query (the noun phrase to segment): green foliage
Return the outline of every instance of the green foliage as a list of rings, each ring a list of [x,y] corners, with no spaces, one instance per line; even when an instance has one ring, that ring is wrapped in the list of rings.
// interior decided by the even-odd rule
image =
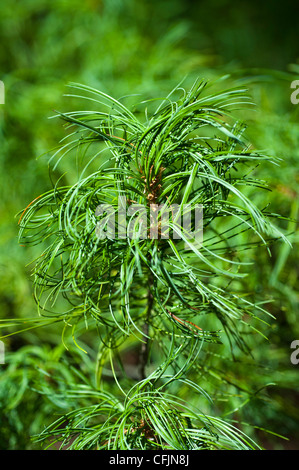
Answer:
[[[81,92],[77,97],[91,101],[95,109],[58,114],[71,130],[53,157],[55,170],[63,158],[70,158],[69,153],[76,154],[78,178],[73,186],[60,185],[59,179],[52,190],[36,198],[23,211],[19,219],[21,243],[48,245],[35,262],[33,270],[36,301],[40,309],[41,318],[64,321],[64,331],[69,328],[77,345],[78,330],[96,328],[101,339],[97,359],[97,390],[90,393],[103,403],[73,410],[61,418],[40,435],[39,440],[57,435],[61,445],[76,449],[103,448],[162,448],[166,449],[233,448],[251,448],[252,444],[228,424],[218,418],[207,417],[174,393],[179,381],[195,396],[190,402],[201,403],[197,395],[210,399],[198,382],[196,364],[201,354],[206,354],[203,344],[228,340],[232,351],[237,346],[244,352],[251,351],[243,338],[257,328],[248,318],[265,322],[266,311],[255,302],[243,297],[247,294],[236,286],[246,275],[245,248],[268,244],[272,237],[285,238],[271,222],[276,215],[260,210],[246,195],[246,186],[261,186],[260,182],[248,176],[249,167],[269,158],[251,150],[243,135],[244,125],[231,118],[231,107],[248,102],[243,89],[232,89],[205,95],[205,82],[198,82],[187,92],[178,86],[150,113],[151,101],[139,104],[145,108],[143,121],[120,102],[100,91],[83,85],[72,85]],[[180,225],[181,238],[161,237],[140,237],[138,223],[134,225],[135,236],[120,239],[110,236],[98,237],[96,211],[99,204],[109,204],[118,212],[118,196],[124,196],[127,206],[133,201],[146,207],[150,226],[150,204],[190,204],[191,209],[200,203],[203,207],[204,243],[199,247],[189,241]],[[128,343],[139,350],[137,367],[134,377],[128,377],[121,357]],[[115,394],[104,392],[103,368],[108,364],[119,391]],[[247,234],[250,230],[253,234],[249,241],[239,244],[239,234]],[[219,278],[228,280],[225,290],[218,283]],[[219,331],[209,330],[209,316],[211,325],[218,325]],[[66,309],[62,311],[60,297],[66,302]],[[118,399],[119,392],[125,396],[124,404]],[[114,368],[116,361],[119,365],[122,375]],[[148,375],[148,367],[155,369]],[[65,396],[73,396],[71,389]]]
[[[79,380],[74,374],[71,390],[85,382],[97,393],[102,385],[123,404],[113,372],[126,395],[145,369],[138,358],[144,347],[138,346],[145,313],[147,286],[141,283],[131,289],[130,297],[138,307],[130,310],[131,319],[124,322],[117,302],[113,303],[114,321],[107,314],[98,332],[98,315],[91,306],[81,308],[78,294],[71,296],[71,285],[57,296],[55,312],[50,298],[46,306],[51,312],[41,309],[42,317],[37,317],[30,278],[31,267],[27,262],[49,248],[56,235],[30,248],[17,245],[17,212],[40,194],[53,194],[47,170],[48,156],[36,159],[47,150],[56,146],[61,137],[61,128],[52,120],[46,121],[53,109],[77,109],[77,98],[61,99],[65,84],[70,81],[84,83],[119,98],[133,92],[150,99],[163,96],[187,75],[186,86],[190,88],[195,76],[210,78],[226,75],[227,86],[247,87],[256,105],[255,111],[240,109],[234,113],[249,125],[245,133],[252,144],[250,162],[238,160],[237,172],[230,168],[229,173],[240,181],[252,164],[244,185],[223,178],[222,191],[227,191],[226,181],[262,211],[262,220],[271,213],[284,215],[278,224],[292,244],[274,243],[263,234],[267,247],[261,250],[262,240],[248,228],[239,229],[236,222],[236,213],[214,218],[205,228],[211,253],[203,252],[207,260],[200,262],[200,270],[207,261],[227,274],[216,273],[209,264],[204,277],[205,295],[214,299],[217,292],[226,305],[237,305],[237,314],[230,310],[226,325],[220,323],[227,318],[224,310],[218,317],[207,302],[199,313],[191,309],[179,322],[167,310],[160,325],[156,314],[152,321],[166,334],[173,329],[178,340],[202,331],[186,322],[187,318],[208,332],[217,331],[223,343],[205,343],[196,362],[188,358],[188,346],[180,352],[180,368],[185,360],[192,361],[187,377],[196,384],[200,383],[213,401],[213,407],[200,393],[192,395],[195,409],[229,420],[267,448],[298,447],[297,367],[290,363],[290,342],[299,336],[297,317],[298,311],[297,227],[298,213],[298,107],[290,104],[290,82],[298,78],[297,31],[294,3],[287,1],[282,8],[266,2],[257,6],[246,0],[239,9],[226,0],[214,2],[189,2],[178,0],[144,3],[128,0],[74,2],[69,0],[7,2],[1,5],[0,36],[3,47],[0,54],[1,78],[5,82],[6,104],[0,106],[1,223],[0,244],[0,306],[3,330],[7,364],[0,365],[0,448],[31,448],[30,436],[38,433],[60,415],[92,404],[90,397],[68,398],[70,376],[65,376],[58,394],[56,382],[45,380],[47,364],[55,362],[56,372],[71,364],[83,369]],[[82,192],[84,178],[100,169],[98,162],[108,159],[111,148],[97,137],[83,158],[80,146],[76,166],[74,149],[56,166],[52,179],[60,186],[71,187],[77,183],[84,167],[89,164],[80,181]],[[112,353],[113,373],[109,357],[95,365],[109,330],[117,331],[115,319],[130,336],[120,333]],[[147,125],[144,107],[152,116],[157,100],[134,107],[139,98],[133,96],[120,99],[133,113],[140,125]],[[146,370],[151,373],[169,350],[163,340],[149,351],[151,359]],[[190,404],[190,389],[178,380],[167,393],[179,394],[184,402]],[[227,277],[228,272],[237,272],[237,265],[220,259],[216,255],[235,261],[235,246],[243,263],[237,273],[249,276],[235,278]],[[235,193],[225,202],[234,200],[248,215],[248,223],[254,226],[249,207]],[[35,284],[43,306],[50,280]],[[179,281],[177,267],[182,262],[176,261],[174,266],[167,265],[172,280]],[[211,186],[215,193],[211,197],[219,206],[220,189],[215,179]],[[52,264],[51,279],[62,266],[57,256]],[[254,161],[254,149],[264,149],[275,158],[262,157],[258,151]],[[95,146],[104,151],[90,164]],[[93,111],[93,101],[85,100],[84,109]],[[231,243],[217,240],[224,230]],[[214,84],[214,92],[223,90],[222,80]],[[289,444],[277,437],[276,433],[288,436]],[[80,210],[84,210],[84,201],[77,198]],[[181,97],[178,90],[172,97],[173,102]],[[272,434],[265,435],[259,428],[272,430]],[[213,131],[224,140],[222,132],[213,127]],[[132,425],[141,434],[147,429]],[[189,265],[197,258],[189,253]],[[267,187],[267,191],[259,190],[256,184]],[[142,419],[137,411],[135,424]],[[138,262],[146,272],[143,260]],[[252,334],[255,327],[261,334]],[[141,319],[135,318],[142,309]],[[238,317],[246,309],[246,316]]]

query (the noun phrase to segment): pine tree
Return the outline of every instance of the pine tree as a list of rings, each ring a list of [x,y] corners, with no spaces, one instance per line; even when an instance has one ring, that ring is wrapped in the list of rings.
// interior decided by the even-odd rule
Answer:
[[[253,268],[249,255],[251,247],[264,246],[285,237],[270,220],[278,216],[254,205],[252,188],[266,188],[266,184],[255,178],[252,173],[261,162],[274,160],[251,148],[245,137],[245,124],[233,117],[232,111],[243,104],[251,105],[245,90],[237,88],[207,94],[210,84],[198,80],[187,92],[178,85],[165,99],[139,103],[134,110],[102,92],[84,85],[72,84],[73,96],[90,104],[93,109],[55,114],[65,122],[68,133],[51,159],[53,180],[63,159],[70,159],[77,172],[76,181],[66,185],[63,173],[54,183],[52,189],[35,199],[22,213],[19,221],[21,243],[42,245],[43,249],[33,267],[34,292],[42,323],[61,322],[63,335],[70,330],[75,344],[80,348],[79,337],[87,331],[99,339],[94,385],[71,383],[63,393],[70,398],[87,399],[84,406],[71,408],[36,437],[37,441],[58,442],[62,449],[254,449],[261,447],[223,418],[215,416],[214,400],[204,386],[212,369],[206,366],[211,355],[216,357],[221,344],[230,349],[232,357],[250,355],[249,332],[256,333],[270,317],[262,305],[247,297],[246,277]],[[186,206],[190,229],[183,225],[183,213],[173,211]],[[197,226],[194,214],[197,208],[202,210],[201,224]],[[129,367],[128,354],[131,350],[135,361],[134,367]],[[195,242],[190,234],[202,234],[203,240]]]

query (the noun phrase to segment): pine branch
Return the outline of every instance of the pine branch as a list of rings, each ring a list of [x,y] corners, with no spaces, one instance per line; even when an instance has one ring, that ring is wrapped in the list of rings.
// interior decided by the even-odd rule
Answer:
[[[262,328],[272,316],[253,299],[248,297],[246,277],[253,262],[248,260],[250,250],[261,245],[265,247],[276,240],[288,240],[273,222],[278,216],[258,207],[246,191],[253,186],[262,191],[267,185],[252,177],[248,178],[249,168],[272,158],[252,150],[245,136],[245,126],[231,116],[235,103],[249,104],[244,89],[232,89],[207,95],[208,83],[199,80],[187,93],[179,87],[167,96],[156,110],[142,121],[122,103],[98,90],[78,84],[72,86],[97,107],[96,111],[80,111],[58,114],[68,126],[69,134],[51,160],[55,171],[69,153],[76,151],[79,177],[74,184],[62,186],[58,180],[51,191],[39,196],[22,211],[19,221],[21,243],[41,244],[43,251],[35,261],[33,272],[35,296],[41,316],[64,324],[62,339],[68,330],[75,344],[81,349],[77,337],[83,330],[96,331],[100,339],[97,363],[97,381],[101,389],[106,377],[112,394],[99,391],[103,402],[70,411],[41,434],[40,439],[56,436],[71,448],[135,448],[146,449],[253,448],[256,444],[219,418],[207,418],[195,404],[211,399],[197,381],[217,376],[222,384],[233,384],[214,368],[206,368],[205,362],[209,356],[211,343],[216,347],[221,340],[230,347],[233,355],[251,352],[247,340],[251,332],[263,334]],[[200,204],[203,208],[204,241],[199,246],[191,241],[174,207],[188,205],[192,210]],[[128,373],[123,359],[128,347],[139,351],[137,362],[139,375]],[[162,214],[157,207],[161,206],[169,211],[171,221],[165,231]],[[128,210],[135,204],[143,209],[142,216],[137,217]],[[178,391],[186,394],[186,401],[177,398]],[[154,368],[150,374],[146,371],[150,360]],[[195,220],[191,218],[190,227],[195,230]],[[157,223],[152,237],[153,219]],[[141,224],[146,223],[146,230],[140,231]]]

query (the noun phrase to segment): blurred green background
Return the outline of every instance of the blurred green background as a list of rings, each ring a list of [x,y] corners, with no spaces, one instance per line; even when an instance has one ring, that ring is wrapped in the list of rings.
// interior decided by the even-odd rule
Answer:
[[[268,181],[273,192],[270,197],[257,196],[257,204],[264,206],[271,200],[271,211],[298,220],[299,165],[299,105],[290,103],[291,82],[299,78],[298,6],[291,0],[256,2],[247,0],[236,4],[227,0],[209,1],[173,0],[142,2],[135,0],[51,0],[21,0],[2,0],[0,26],[0,79],[5,83],[5,104],[0,106],[1,172],[0,293],[1,319],[32,317],[38,314],[31,290],[29,261],[34,258],[34,249],[18,246],[18,214],[33,199],[50,188],[48,162],[51,151],[65,135],[61,122],[47,118],[54,114],[54,110],[67,111],[73,102],[64,95],[68,81],[80,82],[97,88],[118,98],[130,94],[140,94],[143,99],[165,95],[185,77],[184,87],[192,83],[196,77],[215,79],[226,75],[226,85],[246,84],[256,106],[254,111],[244,111],[244,118],[249,124],[247,133],[254,146],[282,159],[279,167],[266,165],[258,169],[259,177]],[[250,373],[239,364],[226,364],[232,383],[235,379],[246,388],[251,386],[257,390],[272,382],[276,384],[265,389],[262,397],[253,394],[248,404],[240,408],[235,418],[286,436],[287,440],[256,430],[255,435],[267,449],[299,449],[299,366],[290,362],[290,343],[299,337],[298,315],[299,311],[298,262],[298,234],[296,222],[281,220],[281,226],[288,234],[293,248],[279,243],[271,247],[271,257],[265,252],[256,253],[255,266],[247,282],[248,290],[267,302],[267,307],[276,318],[266,333],[270,341],[257,337],[254,349],[255,359],[263,365]],[[69,367],[79,361],[81,373],[89,375],[96,352],[91,349],[88,359],[77,350],[66,352],[61,343],[61,327],[32,330],[5,338],[6,364],[0,366],[0,449],[31,449],[30,435],[40,431],[52,418],[52,414],[68,405],[50,399],[36,391],[43,375],[57,369],[66,380],[81,380]],[[232,398],[217,404],[219,414],[224,414],[235,405]],[[71,157],[65,160],[60,171],[72,176],[74,166]]]

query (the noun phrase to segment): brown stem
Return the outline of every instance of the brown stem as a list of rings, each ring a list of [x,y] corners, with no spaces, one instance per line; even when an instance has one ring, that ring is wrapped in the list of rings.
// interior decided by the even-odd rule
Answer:
[[[143,328],[143,334],[144,332],[143,341],[141,346],[140,357],[140,376],[142,380],[146,378],[146,374],[145,369],[148,361],[149,341],[149,321],[151,313],[153,307],[154,299],[152,292],[153,280],[153,275],[154,274],[150,273],[148,281],[147,302],[147,309],[144,327]]]
[[[151,271],[150,271],[148,279],[147,304],[147,310],[146,314],[145,323],[143,327],[143,334],[144,332],[143,341],[141,346],[139,367],[141,380],[144,380],[146,377],[146,371],[145,371],[148,360],[149,346],[149,324],[151,312],[153,307],[154,299],[152,292],[154,281],[154,277]],[[158,200],[161,188],[161,184],[162,174],[165,168],[161,167],[160,168],[157,176],[153,176],[152,171],[153,173],[153,164],[150,169],[150,174],[149,181],[146,181],[145,176],[142,174],[142,178],[145,184],[144,189],[144,194],[146,194],[147,201],[149,208],[151,204],[156,204]],[[149,254],[147,258],[150,265],[151,260]]]

